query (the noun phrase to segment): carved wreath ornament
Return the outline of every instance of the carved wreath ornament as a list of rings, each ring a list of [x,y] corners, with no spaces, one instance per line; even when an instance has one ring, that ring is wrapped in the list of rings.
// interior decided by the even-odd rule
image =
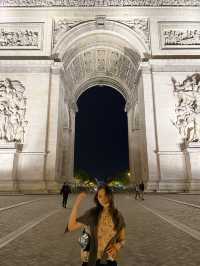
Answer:
[[[23,143],[24,139],[25,128],[28,122],[25,120],[26,106],[26,99],[24,95],[25,88],[21,82],[16,80],[12,81],[10,79],[0,80],[0,143],[11,143],[9,142]]]
[[[176,119],[173,123],[176,127],[183,138],[189,143],[200,142],[200,73],[196,73],[187,77],[182,83],[178,82],[172,77],[172,81],[174,86],[174,93],[176,96],[178,101],[175,107]]]

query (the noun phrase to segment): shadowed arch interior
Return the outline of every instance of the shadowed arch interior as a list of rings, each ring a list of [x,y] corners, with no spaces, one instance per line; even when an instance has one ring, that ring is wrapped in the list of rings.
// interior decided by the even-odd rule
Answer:
[[[99,179],[109,177],[129,168],[128,157],[128,141],[127,116],[124,111],[125,105],[125,100],[120,93],[111,87],[103,86],[95,86],[84,92],[79,98],[77,103],[79,111],[76,115],[75,144],[75,170],[79,169],[84,170],[91,175]]]

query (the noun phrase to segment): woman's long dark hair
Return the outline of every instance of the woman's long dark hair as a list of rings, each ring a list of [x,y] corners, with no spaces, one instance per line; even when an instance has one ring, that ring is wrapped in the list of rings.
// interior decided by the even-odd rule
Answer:
[[[106,185],[107,184],[99,186],[94,198],[94,199],[96,206],[98,215],[100,215],[103,210],[103,206],[99,203],[98,198],[98,192],[102,189],[104,189],[105,193],[105,194],[108,198],[109,202],[109,211],[111,215],[114,225],[115,230],[117,230],[119,223],[119,211],[115,208],[114,203],[114,199],[112,191],[109,187],[110,186]]]

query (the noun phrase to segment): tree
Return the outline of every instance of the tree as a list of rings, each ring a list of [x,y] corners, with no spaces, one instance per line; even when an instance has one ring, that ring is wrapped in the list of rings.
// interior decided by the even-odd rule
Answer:
[[[84,183],[87,183],[88,182],[96,184],[96,182],[95,178],[91,177],[92,176],[88,174],[85,170],[81,169],[77,169],[76,171],[75,169],[75,178],[79,180]]]
[[[129,174],[128,175],[129,171],[127,170],[125,171],[121,171],[115,174],[113,177],[109,178],[109,181],[112,182],[113,182],[113,181],[118,183],[122,185],[129,185],[130,181]]]

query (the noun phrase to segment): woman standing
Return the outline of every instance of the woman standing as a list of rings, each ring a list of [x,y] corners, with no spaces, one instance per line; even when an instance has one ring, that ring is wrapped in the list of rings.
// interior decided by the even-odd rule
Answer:
[[[88,250],[81,253],[85,255],[81,257],[83,262],[82,266],[100,266],[102,265],[117,266],[116,256],[119,251],[124,244],[125,240],[125,223],[123,217],[119,211],[115,208],[114,203],[112,191],[111,192],[110,188],[106,185],[99,187],[94,199],[96,206],[88,210],[81,216],[77,218],[77,214],[79,207],[81,203],[85,198],[86,194],[82,192],[78,196],[72,209],[66,231],[73,231],[82,227],[83,228],[88,227],[90,236],[90,241]]]

